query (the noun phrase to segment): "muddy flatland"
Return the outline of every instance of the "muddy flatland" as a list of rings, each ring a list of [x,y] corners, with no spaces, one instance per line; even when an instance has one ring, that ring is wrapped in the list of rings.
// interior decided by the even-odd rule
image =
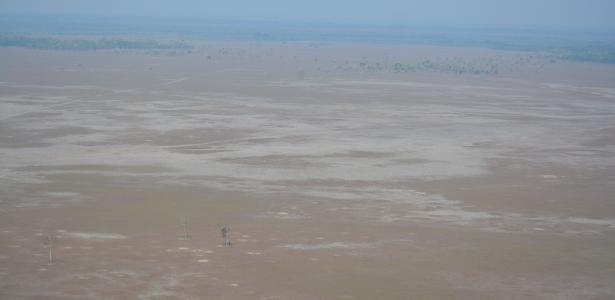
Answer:
[[[0,47],[0,208],[0,299],[613,299],[615,288],[615,65],[560,62],[539,67],[515,65],[521,53],[448,47],[253,42],[218,42],[180,56],[157,56],[137,52],[42,51]],[[513,66],[508,73],[496,75],[460,75],[437,72],[402,72],[362,69],[359,61],[380,61],[382,57],[427,58],[435,57],[495,57]],[[49,266],[44,238],[55,235],[55,262]],[[219,225],[230,224],[232,247],[222,247]],[[182,220],[186,220],[190,238],[184,239]]]

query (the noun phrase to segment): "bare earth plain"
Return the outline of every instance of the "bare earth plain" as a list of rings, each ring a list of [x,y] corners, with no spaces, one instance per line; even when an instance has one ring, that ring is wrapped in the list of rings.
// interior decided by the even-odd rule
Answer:
[[[615,65],[570,62],[532,62],[524,53],[467,48],[327,43],[230,42],[209,42],[188,53],[165,55],[133,51],[46,51],[0,47],[0,299],[615,299]],[[444,57],[493,58],[508,66],[499,75],[459,75],[436,72],[400,72],[357,67],[363,60],[372,63]],[[223,248],[218,225],[230,224],[233,247]],[[56,236],[51,266],[43,241],[46,236]],[[189,240],[182,237],[181,219],[188,219]]]

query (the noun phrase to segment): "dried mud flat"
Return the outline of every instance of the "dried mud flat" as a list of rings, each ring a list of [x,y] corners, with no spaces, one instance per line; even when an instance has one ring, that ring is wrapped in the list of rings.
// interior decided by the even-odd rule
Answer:
[[[213,44],[186,56],[162,57],[133,53],[38,51],[1,47],[0,74],[0,299],[611,299],[615,297],[615,76],[614,66],[569,63],[503,76],[458,76],[430,73],[360,73],[332,67],[346,59],[376,59],[398,55],[499,56],[502,60],[517,53],[453,48],[285,43],[227,43]],[[222,248],[217,224],[231,224],[233,247]],[[55,264],[48,265],[44,236],[55,235]],[[187,218],[191,239],[182,239],[181,219]]]

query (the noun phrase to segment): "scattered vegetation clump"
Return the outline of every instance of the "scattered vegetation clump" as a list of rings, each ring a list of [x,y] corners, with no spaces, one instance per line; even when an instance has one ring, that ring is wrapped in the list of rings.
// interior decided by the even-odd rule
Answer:
[[[610,47],[606,46],[602,47],[597,46],[595,47],[571,48],[550,50],[549,52],[552,53],[554,57],[565,60],[580,61],[602,63],[615,64],[615,46]]]
[[[364,61],[358,63],[358,69],[371,72],[382,71],[386,71],[398,73],[415,72],[434,72],[449,73],[461,75],[467,74],[476,75],[498,75],[501,61],[491,59],[484,61],[470,61],[458,58],[452,59],[446,58],[444,59],[426,59],[415,62],[397,62],[393,63],[373,62],[368,62]]]
[[[172,42],[166,43],[150,40],[135,40],[113,39],[66,39],[43,37],[34,37],[18,36],[0,35],[0,46],[7,46],[22,47],[45,50],[92,50],[115,49],[137,50],[142,49],[189,49],[193,46],[182,42]]]
[[[539,53],[550,56],[554,59],[600,63],[615,64],[615,45],[612,43],[586,43],[579,45],[569,43],[565,43],[553,46],[547,45],[543,43],[537,42],[526,44],[518,42],[518,44],[512,43],[499,43],[486,41],[475,45],[479,47],[484,47],[497,50],[501,50],[522,51],[530,53]]]
[[[434,57],[408,61],[401,58],[399,60],[374,62],[365,60],[359,61],[346,61],[337,68],[347,71],[370,72],[391,72],[396,73],[427,72],[442,73],[460,75],[488,75],[495,76],[519,70],[539,70],[549,64],[557,63],[560,58],[553,55],[539,54],[520,54],[506,57],[499,56],[476,58],[448,57]]]
[[[434,61],[427,59],[411,64],[395,63],[391,68],[396,72],[405,72],[430,71],[448,73],[452,73],[460,75],[466,74],[479,75],[496,75],[499,73],[497,64],[492,63],[481,65],[473,62],[459,61],[451,61],[447,60],[441,61]]]

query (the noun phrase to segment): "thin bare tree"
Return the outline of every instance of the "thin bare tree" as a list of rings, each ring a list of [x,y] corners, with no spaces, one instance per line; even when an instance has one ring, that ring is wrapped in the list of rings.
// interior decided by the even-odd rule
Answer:
[[[48,254],[49,254],[48,258],[49,260],[48,261],[49,265],[52,265],[54,261],[53,256],[53,248],[55,243],[56,237],[52,235],[48,235],[45,237],[44,244],[44,245],[47,249],[48,247]]]
[[[229,247],[231,246],[230,237],[230,226],[226,225],[221,226],[220,228],[222,237],[224,240],[224,245],[225,247]]]
[[[183,233],[182,239],[185,240],[189,240],[191,236],[189,235],[188,231],[189,219],[186,217],[184,217],[180,219],[180,223],[183,229],[184,235]]]

